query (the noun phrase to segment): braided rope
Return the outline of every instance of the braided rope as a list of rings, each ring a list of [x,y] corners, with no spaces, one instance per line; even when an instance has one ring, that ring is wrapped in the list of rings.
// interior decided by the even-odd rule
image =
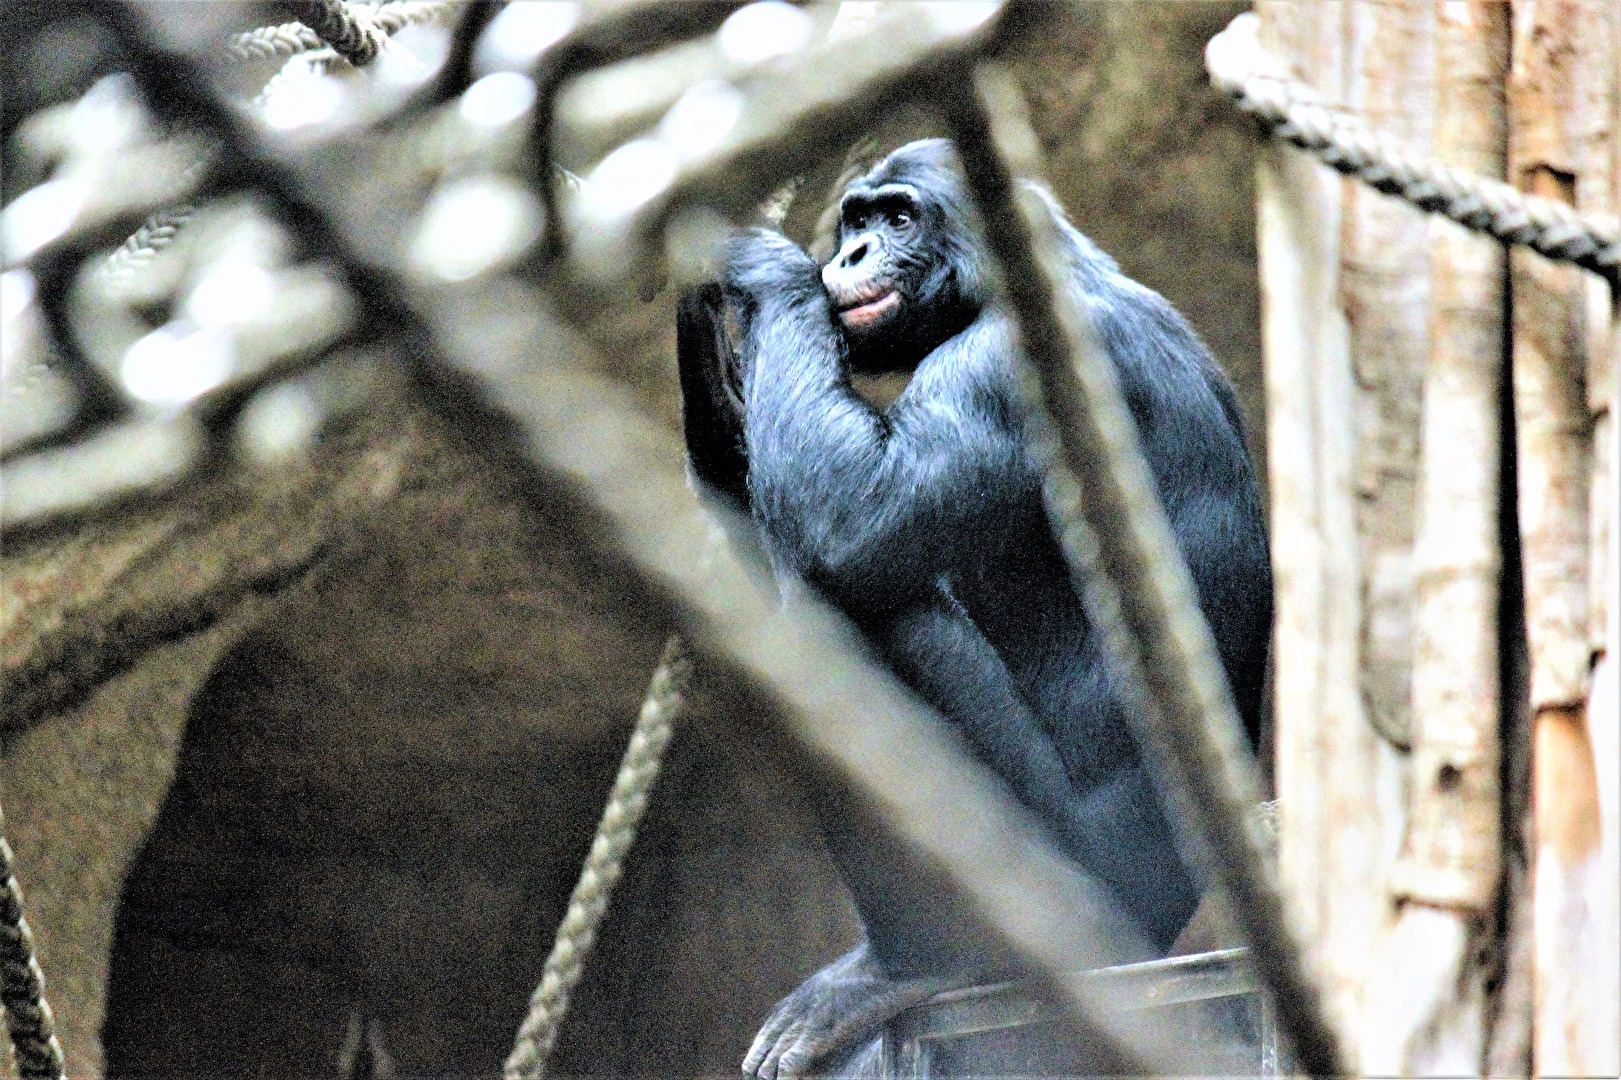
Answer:
[[[460,0],[395,0],[377,6],[356,5],[363,10],[368,11],[374,24],[387,35],[392,36],[408,25],[439,20],[460,6]]]
[[[227,47],[228,54],[237,60],[257,60],[280,56],[291,56],[328,47],[329,43],[318,30],[301,20],[278,25],[262,27],[237,35]],[[342,4],[356,27],[368,25],[385,37],[391,36],[408,25],[440,20],[456,7],[456,0],[396,0],[382,4]]]
[[[289,56],[323,47],[324,44],[314,31],[297,21],[258,28],[238,34],[227,47],[228,54],[234,59],[247,61],[266,59],[278,56]]]
[[[366,62],[352,58],[326,43],[321,32],[299,21],[260,28],[240,34],[228,45],[228,53],[236,59],[253,60],[282,56],[290,58],[263,86],[252,103],[261,109],[286,79],[306,73],[325,74],[341,56],[357,65]],[[155,214],[110,255],[103,268],[110,276],[122,278],[136,271],[172,243],[182,227],[194,216],[195,207],[181,206]],[[358,32],[376,37],[379,45],[405,26],[438,20],[456,6],[456,0],[397,0],[382,4],[343,4],[332,1],[349,15]],[[325,9],[324,1],[315,6]]]
[[[545,1075],[547,1061],[599,927],[661,767],[662,756],[673,734],[673,722],[683,709],[693,663],[678,638],[669,639],[656,668],[598,828],[527,1012],[503,1069],[503,1080],[538,1080]]]
[[[261,88],[251,104],[258,109],[265,109],[273,96],[292,78],[327,75],[340,58],[335,50],[324,46],[315,50],[298,53],[291,56]]]
[[[195,215],[195,206],[182,205],[155,213],[134,233],[106,258],[102,270],[109,278],[122,279],[135,273],[173,243],[182,228]]]
[[[356,67],[364,66],[374,60],[387,39],[373,21],[370,14],[349,6],[344,0],[286,0],[301,23],[314,31],[317,37]]]
[[[36,956],[32,932],[24,916],[22,890],[12,870],[12,852],[4,834],[4,813],[0,809],[0,874],[5,877],[0,889],[0,997],[18,1071],[23,1080],[61,1080],[64,1076],[64,1055],[56,1035],[53,1012],[44,997],[44,977]]]
[[[1509,244],[1526,246],[1551,259],[1577,265],[1605,276],[1614,287],[1621,288],[1621,225],[1614,220],[1577,212],[1561,202],[1524,194],[1508,184],[1434,162],[1392,138],[1372,130],[1361,120],[1332,108],[1310,88],[1289,77],[1283,65],[1258,42],[1256,16],[1243,13],[1209,42],[1204,55],[1213,86],[1233,98],[1238,108],[1255,116],[1271,135],[1306,150],[1337,171],[1357,178],[1375,188]]]

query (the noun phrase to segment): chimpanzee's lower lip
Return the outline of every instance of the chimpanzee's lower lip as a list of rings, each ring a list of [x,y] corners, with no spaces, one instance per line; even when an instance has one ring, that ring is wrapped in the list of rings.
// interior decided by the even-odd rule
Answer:
[[[877,298],[859,306],[843,310],[839,313],[841,321],[848,327],[859,327],[867,325],[879,319],[899,303],[898,292],[891,290],[884,293]]]

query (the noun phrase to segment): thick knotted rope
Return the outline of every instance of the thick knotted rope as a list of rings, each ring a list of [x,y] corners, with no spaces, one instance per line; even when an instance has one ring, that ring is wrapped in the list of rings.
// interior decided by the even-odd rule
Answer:
[[[24,1080],[60,1080],[64,1075],[64,1058],[56,1033],[52,1011],[44,996],[44,978],[36,957],[32,933],[23,912],[23,899],[20,886],[12,871],[12,853],[4,834],[4,814],[0,809],[0,875],[5,876],[0,888],[0,997],[19,1075]]]
[[[363,66],[373,61],[388,38],[372,21],[370,13],[364,13],[340,0],[287,0],[301,23],[313,30],[319,39],[355,66]]]
[[[654,674],[579,880],[573,891],[542,974],[503,1070],[504,1080],[538,1080],[545,1075],[546,1064],[598,930],[661,767],[662,757],[673,733],[673,723],[683,708],[693,665],[679,638],[670,638]]]
[[[1612,219],[1578,212],[1561,202],[1522,193],[1510,185],[1432,161],[1393,138],[1371,130],[1363,121],[1331,108],[1314,90],[1289,77],[1281,62],[1260,46],[1255,15],[1243,14],[1209,42],[1204,55],[1213,86],[1232,97],[1240,109],[1256,117],[1271,135],[1308,151],[1335,170],[1357,178],[1375,188],[1507,243],[1529,247],[1547,257],[1601,273],[1616,287],[1621,277],[1621,225]]]
[[[261,27],[237,35],[227,47],[228,54],[234,59],[247,61],[290,56],[322,48],[326,45],[313,30],[301,22],[294,22]]]
[[[374,59],[383,40],[408,25],[439,20],[455,8],[457,0],[401,0],[380,4],[348,4],[333,0],[301,0],[302,7],[313,10],[300,11],[300,21],[258,28],[238,35],[228,46],[228,53],[236,59],[253,60],[290,56],[329,47],[358,67]]]

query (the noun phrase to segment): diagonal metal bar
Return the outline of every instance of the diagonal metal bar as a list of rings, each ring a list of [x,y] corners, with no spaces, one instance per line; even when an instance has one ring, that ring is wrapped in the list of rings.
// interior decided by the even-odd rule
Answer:
[[[342,265],[374,332],[413,356],[421,392],[467,436],[468,445],[518,472],[540,521],[563,521],[582,545],[603,547],[620,576],[604,582],[646,597],[650,618],[678,623],[700,649],[721,661],[773,709],[765,710],[841,804],[956,897],[966,933],[982,938],[1037,978],[1118,1071],[1184,1073],[1192,1064],[1088,989],[1063,978],[1066,972],[1130,941],[1132,934],[1104,891],[1059,855],[1023,808],[964,753],[935,716],[868,657],[844,619],[812,601],[787,611],[729,556],[687,489],[680,445],[674,435],[627,405],[624,387],[586,374],[569,356],[572,335],[563,323],[547,320],[548,297],[512,278],[415,299],[387,265],[365,261],[343,218],[310,196],[298,170],[271,151],[211,89],[206,70],[191,58],[167,51],[131,5],[105,8],[131,49],[132,73],[154,106],[171,118],[199,125],[221,140],[219,173],[262,192],[288,227]],[[457,367],[448,370],[436,352],[441,345]],[[549,354],[533,356],[538,341]]]
[[[1049,473],[1049,507],[1062,545],[1089,612],[1109,639],[1123,681],[1135,691],[1135,731],[1162,791],[1180,806],[1174,820],[1193,823],[1192,848],[1209,852],[1218,881],[1230,897],[1300,1062],[1313,1076],[1344,1076],[1343,1059],[1300,942],[1292,929],[1272,858],[1246,811],[1261,800],[1260,776],[1249,754],[1208,626],[1200,614],[1190,574],[1178,551],[1110,359],[1065,287],[1046,209],[1019,197],[1006,158],[1028,175],[1037,172],[1039,149],[1015,88],[991,68],[972,76],[964,71],[940,81],[941,116],[950,124],[996,260],[1003,270],[1007,298],[1020,326],[1027,366],[1023,379],[1046,412],[1055,451]]]

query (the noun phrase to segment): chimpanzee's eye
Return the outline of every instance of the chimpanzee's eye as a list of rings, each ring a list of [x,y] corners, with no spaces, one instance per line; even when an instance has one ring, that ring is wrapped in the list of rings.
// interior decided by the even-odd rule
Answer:
[[[892,224],[897,228],[909,226],[913,220],[912,215],[908,212],[903,210],[894,212],[891,217]]]

